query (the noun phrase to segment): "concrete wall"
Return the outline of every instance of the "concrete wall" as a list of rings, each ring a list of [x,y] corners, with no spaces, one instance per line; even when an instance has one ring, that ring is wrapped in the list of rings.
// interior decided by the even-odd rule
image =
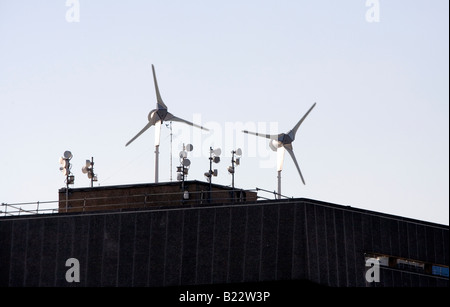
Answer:
[[[420,260],[449,266],[449,227],[309,200],[296,199],[288,202],[274,201],[244,205],[156,209],[136,211],[115,211],[100,213],[76,213],[0,218],[0,286],[159,286],[271,281],[276,280],[307,280],[320,284],[332,286],[373,286],[365,281],[365,253],[373,252]],[[381,269],[381,281],[375,286],[449,286],[448,279],[402,271]],[[68,258],[76,258],[80,265],[80,283],[67,283],[65,275],[70,268],[65,265]]]

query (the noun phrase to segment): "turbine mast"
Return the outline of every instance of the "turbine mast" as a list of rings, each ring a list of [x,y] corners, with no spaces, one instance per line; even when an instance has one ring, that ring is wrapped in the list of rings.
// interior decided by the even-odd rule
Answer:
[[[161,125],[161,121],[159,121],[155,123],[155,183],[158,183],[159,181],[159,149],[160,141]]]
[[[155,148],[155,183],[158,183],[159,181],[159,149],[159,145],[156,145]]]
[[[278,193],[277,198],[280,199],[281,199],[281,170],[278,170],[278,177],[277,175],[278,183]]]

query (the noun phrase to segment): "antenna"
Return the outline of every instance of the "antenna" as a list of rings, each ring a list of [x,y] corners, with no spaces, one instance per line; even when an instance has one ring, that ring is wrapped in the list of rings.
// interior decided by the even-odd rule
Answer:
[[[71,170],[70,172],[72,166],[70,162],[73,156],[71,152],[69,151],[65,151],[62,157],[60,157],[59,162],[62,166],[60,167],[60,171],[62,171],[64,175],[65,177],[66,175],[66,184],[68,188],[69,184],[74,184],[75,177],[71,174]]]
[[[218,163],[220,162],[220,158],[221,150],[220,148],[214,149],[211,146],[210,149],[210,158],[209,156],[210,164],[210,168],[208,172],[204,173],[205,177],[207,177],[208,182],[211,183],[212,176],[216,177],[218,174],[218,173],[217,169],[212,170],[212,164],[213,162],[217,164]]]
[[[240,165],[240,158],[242,154],[242,150],[239,148],[236,150],[231,150],[232,156],[231,163],[233,164],[227,168],[229,173],[232,175],[232,182],[233,194],[234,192],[234,183],[235,165],[237,166]],[[237,158],[235,160],[235,156],[236,154]]]
[[[92,160],[86,160],[86,165],[82,167],[82,172],[85,174],[87,174],[88,178],[91,179],[91,187],[93,187],[93,182],[96,181],[94,182],[98,181],[97,175],[95,173],[94,175],[94,170],[93,165],[94,167],[94,160],[92,156],[91,159]]]
[[[65,183],[66,181],[66,212],[68,208],[68,196],[69,186],[70,184],[74,184],[75,177],[71,173],[71,168],[72,166],[70,162],[73,156],[71,152],[67,150],[67,151],[64,152],[62,157],[60,157],[59,162],[62,166],[60,167],[60,171],[62,171],[66,178]]]
[[[212,184],[212,176],[217,177],[218,173],[217,169],[212,170],[212,162],[216,163],[216,164],[220,162],[220,158],[221,150],[220,148],[212,149],[214,148],[210,147],[210,158],[209,156],[210,164],[209,171],[204,173],[205,176],[210,184],[209,187],[209,197],[208,201],[210,202],[211,198]]]
[[[183,196],[184,200],[189,198],[189,194],[185,189],[184,181],[188,174],[189,168],[191,164],[191,162],[187,157],[187,153],[192,151],[193,150],[193,146],[191,144],[187,144],[186,147],[183,143],[183,150],[179,152],[180,162],[181,165],[177,167],[177,180],[182,182],[182,186]]]
[[[165,121],[176,121],[184,123],[204,130],[209,131],[209,130],[203,127],[183,119],[175,116],[169,112],[167,107],[163,101],[160,94],[157,81],[155,70],[154,66],[152,64],[152,69],[157,102],[156,105],[156,109],[151,110],[148,116],[148,123],[142,128],[140,132],[131,139],[125,146],[127,146],[131,143],[152,126],[155,126],[155,183],[158,183],[159,179],[158,168],[159,170],[159,149],[161,128],[161,124]]]
[[[278,183],[278,199],[282,198],[281,197],[281,173],[283,166],[285,149],[289,153],[297,169],[303,184],[305,184],[305,182],[296,159],[293,150],[292,144],[295,139],[296,134],[298,129],[302,123],[315,106],[316,104],[315,102],[306,113],[288,133],[283,133],[276,135],[271,135],[252,132],[245,130],[242,132],[249,134],[262,137],[269,139],[269,146],[272,150],[277,152],[277,167],[278,177],[277,175]]]

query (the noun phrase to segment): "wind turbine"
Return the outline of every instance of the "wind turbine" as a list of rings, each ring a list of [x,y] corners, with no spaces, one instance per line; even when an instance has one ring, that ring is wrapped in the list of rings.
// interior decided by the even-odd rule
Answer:
[[[270,139],[269,146],[272,150],[277,152],[278,190],[278,198],[281,199],[281,173],[283,166],[285,150],[286,152],[287,150],[295,164],[302,181],[304,185],[305,182],[296,159],[293,150],[292,144],[295,139],[296,134],[298,129],[302,123],[315,106],[316,104],[315,102],[308,111],[288,133],[283,133],[275,135],[263,134],[254,132],[250,132],[246,130],[242,131],[245,133],[267,138]]]
[[[175,116],[169,112],[167,107],[164,103],[161,97],[158,86],[157,81],[154,65],[152,63],[152,69],[157,101],[156,105],[156,109],[151,110],[148,116],[148,122],[142,130],[128,142],[125,146],[127,146],[131,143],[152,126],[155,125],[155,183],[158,183],[159,153],[160,138],[161,128],[161,124],[165,121],[176,121],[184,123],[204,130],[209,131],[209,129],[203,127],[183,119]]]

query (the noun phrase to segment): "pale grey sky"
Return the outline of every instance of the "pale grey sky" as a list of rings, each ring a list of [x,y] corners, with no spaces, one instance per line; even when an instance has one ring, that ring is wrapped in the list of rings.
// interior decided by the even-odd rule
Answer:
[[[180,123],[173,123],[173,180],[182,143],[193,143],[189,179],[205,180],[203,173],[209,169],[208,150],[210,146],[222,148],[222,162],[216,165],[220,175],[212,182],[231,185],[231,178],[226,169],[230,165],[231,151],[239,146],[243,151],[242,163],[236,170],[235,182],[237,187],[277,190],[276,154],[270,150],[267,141],[239,132],[244,129],[275,133],[289,131],[313,104],[318,103],[299,129],[293,148],[306,182],[304,186],[290,157],[286,156],[282,176],[282,193],[288,196],[303,197],[445,224],[449,222],[449,4],[447,0],[419,1],[267,1],[117,1],[93,0],[64,1],[0,0],[0,202],[9,203],[56,200],[58,189],[66,185],[57,161],[66,149],[73,153],[72,170],[76,178],[74,187],[88,187],[91,181],[80,171],[86,159],[94,158],[100,185],[154,182],[154,128],[150,129],[129,146],[124,146],[147,122],[147,115],[156,103],[151,64],[155,66],[162,98],[174,115],[208,126],[213,131],[204,134]],[[170,131],[163,125],[160,150],[160,181],[170,181]]]

